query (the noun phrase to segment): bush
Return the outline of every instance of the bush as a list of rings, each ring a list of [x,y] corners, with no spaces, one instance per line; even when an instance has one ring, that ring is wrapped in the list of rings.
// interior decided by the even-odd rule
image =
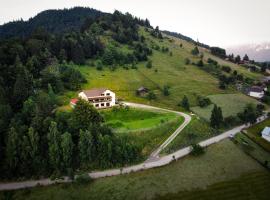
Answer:
[[[192,149],[191,154],[195,156],[198,156],[204,154],[205,152],[204,148],[202,147],[198,144],[192,144]]]
[[[92,178],[87,174],[83,174],[75,176],[75,182],[79,184],[87,184],[91,182],[92,182]]]
[[[150,91],[147,96],[147,99],[152,100],[156,99],[156,95],[155,94],[153,91]]]
[[[152,62],[153,61],[149,60],[146,65],[146,67],[150,69],[151,67],[152,69]]]

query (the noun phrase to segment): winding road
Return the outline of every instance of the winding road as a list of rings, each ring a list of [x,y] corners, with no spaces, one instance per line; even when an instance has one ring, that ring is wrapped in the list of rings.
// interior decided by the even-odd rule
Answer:
[[[159,157],[159,153],[172,142],[179,133],[188,125],[191,120],[190,116],[184,113],[156,107],[140,104],[126,102],[122,102],[126,105],[132,107],[164,111],[169,112],[173,112],[180,115],[184,117],[184,121],[170,137],[154,151],[152,153],[148,159],[144,162],[140,164],[122,168],[118,169],[113,169],[102,171],[96,171],[89,173],[89,176],[94,179],[130,173],[144,170],[162,166],[166,165],[189,154],[192,151],[190,146],[179,150],[171,154],[165,156]],[[46,179],[34,180],[18,182],[0,183],[0,190],[14,190],[18,189],[34,187],[40,185],[44,186],[53,184],[58,183],[67,183],[72,181],[67,178],[69,177],[65,177],[61,180],[54,180]],[[218,142],[229,137],[232,137],[243,129],[249,127],[249,125],[241,125],[223,133],[219,135],[203,141],[199,143],[201,146],[205,147]],[[263,121],[266,117],[265,115],[257,119],[259,121]]]

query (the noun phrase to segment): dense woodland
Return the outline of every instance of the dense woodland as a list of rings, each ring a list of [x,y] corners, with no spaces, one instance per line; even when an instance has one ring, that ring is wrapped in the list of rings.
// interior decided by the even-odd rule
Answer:
[[[133,144],[128,138],[115,136],[109,128],[103,125],[103,119],[95,109],[86,102],[80,101],[74,110],[70,112],[59,112],[55,109],[60,103],[57,95],[67,90],[80,90],[81,84],[86,81],[80,72],[70,67],[66,63],[84,64],[87,59],[97,59],[104,65],[134,63],[147,60],[151,52],[138,32],[139,25],[150,27],[149,21],[135,18],[129,14],[123,14],[117,11],[112,14],[101,14],[95,11],[93,16],[86,18],[79,29],[67,32],[57,33],[48,26],[36,27],[35,20],[44,21],[46,18],[46,12],[27,22],[31,27],[28,31],[34,30],[29,34],[28,32],[21,37],[15,37],[0,40],[0,147],[0,160],[1,171],[7,172],[1,174],[2,178],[11,178],[25,176],[72,174],[74,169],[81,168],[100,168],[126,164],[138,160],[140,155],[141,149]],[[114,47],[101,41],[100,36],[109,36],[116,42],[129,45],[132,49],[131,53],[124,54]],[[84,9],[74,8],[70,15],[81,16],[81,12],[85,13]],[[64,21],[69,21],[69,15],[61,12],[52,16],[56,18],[61,15]],[[43,15],[45,19],[41,19]]]

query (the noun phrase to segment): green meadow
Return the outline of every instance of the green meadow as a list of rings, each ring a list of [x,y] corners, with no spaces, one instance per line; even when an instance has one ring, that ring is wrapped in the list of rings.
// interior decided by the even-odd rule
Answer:
[[[162,167],[131,174],[105,178],[96,180],[91,183],[83,185],[71,184],[66,184],[16,191],[0,193],[0,199],[12,199],[16,200],[25,199],[31,200],[60,199],[64,199],[68,200],[75,199],[81,200],[88,199],[88,200],[95,199],[106,200],[115,199],[119,200],[130,199],[137,199],[139,200],[150,199],[160,200],[167,199],[240,199],[244,200],[251,199],[268,199],[270,194],[269,186],[270,182],[270,173],[259,164],[247,155],[230,140],[226,140],[208,147],[205,154],[198,157],[188,156],[167,166]]]

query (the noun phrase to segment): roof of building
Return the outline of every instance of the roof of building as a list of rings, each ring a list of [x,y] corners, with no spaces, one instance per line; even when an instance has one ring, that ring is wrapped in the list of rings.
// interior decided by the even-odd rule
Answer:
[[[261,135],[270,136],[270,127],[265,127],[261,133],[263,134]]]
[[[250,92],[254,92],[259,93],[264,92],[264,88],[259,86],[252,86],[249,90]]]
[[[70,103],[75,104],[78,102],[78,99],[76,98],[73,99],[72,100],[71,98]]]
[[[136,90],[140,92],[144,91],[148,91],[148,88],[141,86],[141,87]]]
[[[103,88],[96,88],[98,89],[84,90],[83,89],[83,93],[88,97],[102,96],[100,95],[105,92],[107,89]]]

